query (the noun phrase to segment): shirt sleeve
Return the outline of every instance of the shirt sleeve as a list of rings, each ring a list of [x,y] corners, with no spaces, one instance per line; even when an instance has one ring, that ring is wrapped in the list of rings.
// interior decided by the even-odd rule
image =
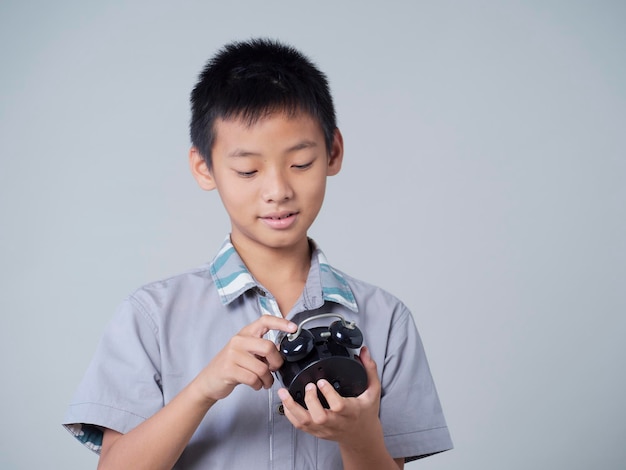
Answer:
[[[404,305],[400,303],[393,317],[389,332],[384,365],[381,375],[382,394],[381,399],[381,419],[387,448],[394,458],[404,457],[409,461],[451,449],[453,446],[421,340],[410,312]]]
[[[161,385],[158,331],[156,324],[140,304],[131,297],[121,305],[100,341],[93,358],[76,392],[63,420],[63,426],[87,447],[97,453],[101,450],[103,428],[108,428],[122,433],[128,432],[163,407],[163,397]]]

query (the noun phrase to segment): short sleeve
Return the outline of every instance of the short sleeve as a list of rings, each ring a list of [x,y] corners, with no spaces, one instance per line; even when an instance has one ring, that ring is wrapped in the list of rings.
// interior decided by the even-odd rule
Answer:
[[[160,361],[157,326],[141,305],[131,297],[122,304],[100,340],[93,358],[75,394],[63,420],[64,427],[69,431],[82,443],[95,452],[99,453],[101,448],[103,428],[107,428],[123,433],[128,432],[163,407],[163,396],[161,388]]]
[[[404,457],[409,461],[451,449],[453,446],[421,340],[411,314],[401,303],[393,318],[388,338],[386,355],[381,380],[382,389],[381,404],[381,419],[387,448],[394,458]]]

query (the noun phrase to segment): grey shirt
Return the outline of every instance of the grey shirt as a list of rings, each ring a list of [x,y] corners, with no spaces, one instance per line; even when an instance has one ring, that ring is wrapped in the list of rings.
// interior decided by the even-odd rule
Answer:
[[[213,261],[195,270],[144,286],[124,301],[103,336],[63,421],[64,426],[89,448],[99,453],[103,427],[126,433],[162,408],[194,378],[237,332],[263,314],[280,315],[276,301],[268,291],[254,280],[228,238]],[[287,317],[297,323],[308,316],[329,312],[338,313],[357,324],[377,365],[382,387],[380,415],[387,448],[394,458],[404,457],[410,460],[453,448],[420,338],[409,310],[397,299],[383,290],[353,278],[331,267],[322,252],[311,242],[314,248],[308,278],[302,295]],[[282,385],[276,380],[272,389],[257,391],[242,385],[210,409],[174,469],[251,468],[284,469],[341,469],[343,465],[336,442],[321,440],[295,429],[283,414],[276,391]]]

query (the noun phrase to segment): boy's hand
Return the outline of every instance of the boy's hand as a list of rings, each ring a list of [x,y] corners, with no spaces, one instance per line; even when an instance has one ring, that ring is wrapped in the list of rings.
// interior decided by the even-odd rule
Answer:
[[[324,380],[319,380],[316,384],[308,384],[305,390],[305,400],[308,410],[298,404],[284,387],[278,392],[283,404],[285,415],[295,427],[319,438],[336,441],[341,445],[357,448],[365,445],[378,435],[371,436],[373,430],[380,429],[379,412],[381,387],[377,372],[376,364],[372,359],[367,348],[362,347],[360,358],[366,370],[368,378],[368,387],[359,397],[343,397],[337,393],[331,384]],[[328,403],[331,409],[325,409],[320,402],[317,395],[318,387]]]
[[[276,370],[284,363],[276,344],[262,337],[270,330],[278,330],[292,333],[297,330],[297,325],[283,318],[263,314],[259,319],[248,325],[236,334],[227,344],[210,362],[194,381],[202,394],[210,402],[214,402],[229,395],[238,384],[245,384],[256,390],[263,388],[271,388],[274,379],[271,372]]]

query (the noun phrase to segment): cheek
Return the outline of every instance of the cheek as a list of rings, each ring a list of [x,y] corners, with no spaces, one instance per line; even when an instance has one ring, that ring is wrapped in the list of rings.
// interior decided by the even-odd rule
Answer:
[[[315,185],[307,189],[307,197],[310,202],[312,206],[314,206],[318,208],[322,205],[325,194],[325,185]]]
[[[237,191],[237,189],[233,187],[229,187],[228,189],[218,189],[219,194],[222,204],[230,216],[236,216],[242,214],[246,206],[249,206],[244,199],[242,193]]]
[[[249,184],[243,184],[240,180],[233,178],[221,180],[217,186],[217,189],[224,204],[225,205],[236,207],[237,206],[249,204],[250,200],[252,197],[253,190]]]

